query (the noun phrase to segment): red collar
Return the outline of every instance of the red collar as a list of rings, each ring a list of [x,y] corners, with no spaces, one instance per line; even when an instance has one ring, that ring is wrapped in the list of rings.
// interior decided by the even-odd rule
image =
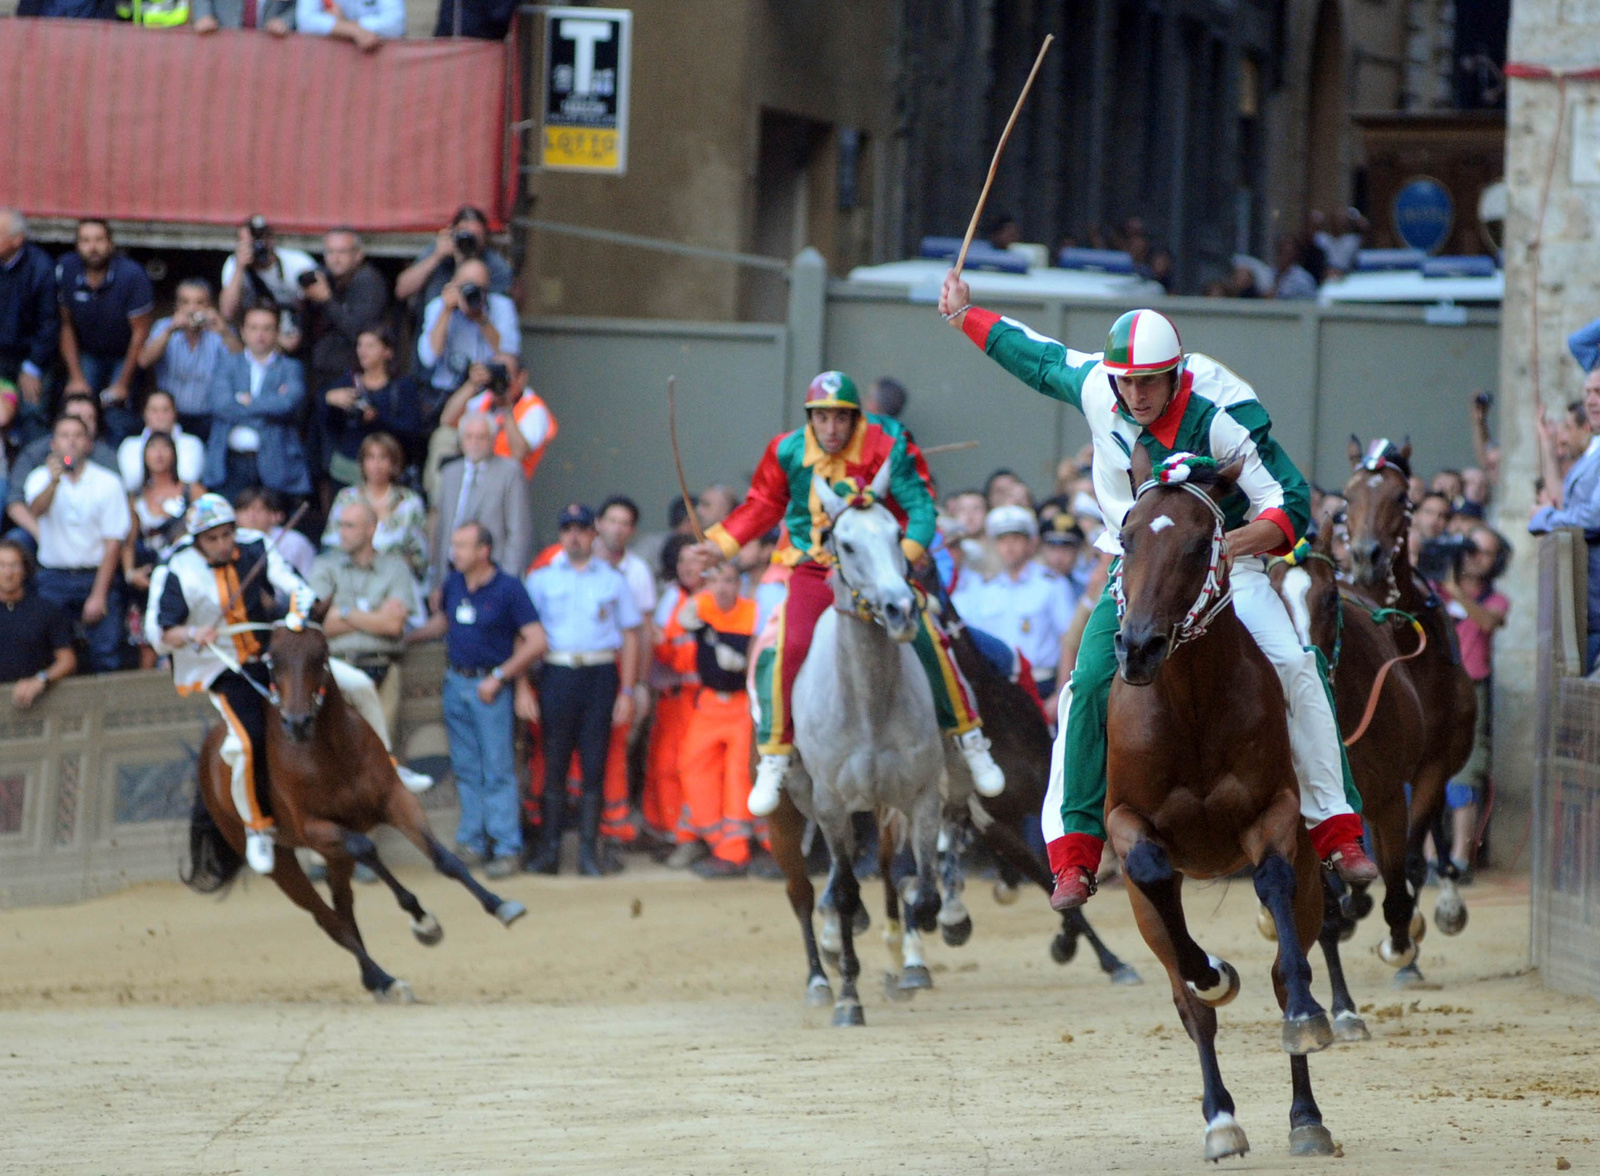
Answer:
[[[1148,431],[1169,450],[1175,447],[1176,435],[1189,401],[1192,389],[1192,373],[1185,369],[1180,380],[1179,385],[1168,406],[1158,418],[1147,427]]]

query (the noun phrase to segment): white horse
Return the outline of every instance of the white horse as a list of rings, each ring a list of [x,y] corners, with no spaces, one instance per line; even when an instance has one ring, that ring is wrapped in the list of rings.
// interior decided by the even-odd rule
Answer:
[[[834,575],[835,605],[818,620],[812,645],[793,685],[792,711],[798,760],[785,787],[796,807],[820,828],[833,858],[828,887],[836,914],[824,928],[829,938],[838,926],[841,985],[833,1023],[843,1026],[864,1024],[856,983],[860,968],[853,941],[862,896],[852,869],[856,849],[850,814],[892,808],[907,817],[918,873],[909,896],[901,946],[904,962],[901,989],[932,986],[921,953],[920,933],[934,931],[941,904],[936,874],[942,791],[946,781],[945,751],[926,674],[910,644],[922,622],[919,602],[908,581],[899,525],[881,501],[888,491],[890,468],[885,463],[865,495],[846,500],[814,474],[814,492],[832,522],[824,542],[837,563]],[[809,985],[814,999],[826,996],[827,979],[815,965]],[[811,941],[809,909],[802,917],[807,940]]]

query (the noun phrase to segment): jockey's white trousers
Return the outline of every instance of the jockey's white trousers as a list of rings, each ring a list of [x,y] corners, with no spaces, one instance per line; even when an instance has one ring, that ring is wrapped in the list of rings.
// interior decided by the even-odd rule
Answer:
[[[231,772],[230,794],[237,812],[248,828],[259,820],[253,802],[253,785],[249,763],[242,740],[242,732],[237,731],[216,693],[208,691],[208,695],[214,707],[223,715],[228,733],[222,743],[219,754]],[[381,740],[386,750],[391,750],[389,732],[377,690],[370,677],[360,669],[337,658],[329,658],[332,676],[344,699],[364,718]],[[263,747],[258,754],[266,754]]]
[[[1278,673],[1285,697],[1293,767],[1300,785],[1301,812],[1308,829],[1333,816],[1353,812],[1344,790],[1339,730],[1312,653],[1303,647],[1287,610],[1265,573],[1266,560],[1258,556],[1236,560],[1231,572],[1233,610]],[[1068,712],[1073,698],[1070,678],[1062,685],[1058,706],[1058,724],[1047,793],[1041,812],[1042,831],[1047,844],[1064,836],[1063,811]],[[1104,797],[1103,781],[1099,782],[1101,803]]]

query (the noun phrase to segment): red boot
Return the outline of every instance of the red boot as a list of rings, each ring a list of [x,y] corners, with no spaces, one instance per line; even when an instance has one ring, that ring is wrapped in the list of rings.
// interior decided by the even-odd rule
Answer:
[[[1373,881],[1379,877],[1379,869],[1364,849],[1360,841],[1350,841],[1337,846],[1322,861],[1323,865],[1334,872],[1347,883]]]
[[[1093,872],[1081,866],[1071,866],[1058,875],[1050,901],[1053,910],[1063,912],[1083,906],[1097,890],[1097,882]]]

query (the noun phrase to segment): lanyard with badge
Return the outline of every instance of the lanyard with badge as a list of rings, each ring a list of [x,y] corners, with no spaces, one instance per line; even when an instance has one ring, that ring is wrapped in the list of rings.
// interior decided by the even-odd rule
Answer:
[[[455,610],[455,620],[461,625],[471,625],[475,624],[477,614],[470,598],[463,598]]]

